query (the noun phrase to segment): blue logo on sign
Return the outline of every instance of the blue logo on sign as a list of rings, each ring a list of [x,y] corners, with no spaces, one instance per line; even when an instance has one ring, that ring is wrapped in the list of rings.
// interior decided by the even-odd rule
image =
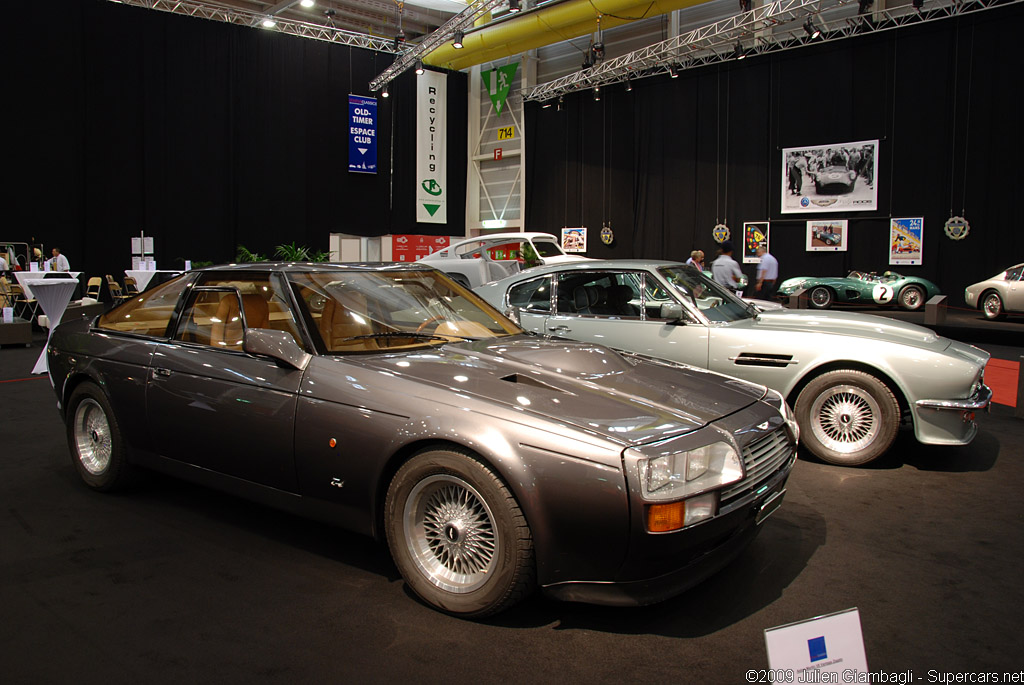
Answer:
[[[809,199],[806,197],[802,197],[800,201],[800,205],[803,207],[808,207],[810,203]]]
[[[808,645],[811,663],[812,662],[823,660],[827,658],[827,654],[825,642],[825,638],[821,636],[808,640]]]
[[[376,173],[377,169],[377,100],[373,98],[349,95],[349,172]]]

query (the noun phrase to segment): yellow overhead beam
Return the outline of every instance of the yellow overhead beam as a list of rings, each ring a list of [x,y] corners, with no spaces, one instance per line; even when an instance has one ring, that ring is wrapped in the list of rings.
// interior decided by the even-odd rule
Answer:
[[[701,4],[708,0],[658,0],[643,2],[636,0],[569,0],[558,4],[523,13],[515,17],[467,34],[463,39],[464,48],[457,51],[447,42],[423,58],[424,64],[457,70],[515,55],[537,48],[597,32],[599,16],[601,29],[606,29],[642,19],[658,16],[682,8]]]

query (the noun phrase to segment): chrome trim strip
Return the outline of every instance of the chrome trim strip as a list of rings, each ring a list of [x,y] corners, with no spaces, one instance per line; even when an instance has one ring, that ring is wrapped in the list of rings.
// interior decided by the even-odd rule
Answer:
[[[918,407],[937,409],[968,410],[978,410],[983,409],[989,405],[993,394],[991,389],[987,386],[982,384],[976,393],[969,398],[958,400],[919,400],[914,404]]]

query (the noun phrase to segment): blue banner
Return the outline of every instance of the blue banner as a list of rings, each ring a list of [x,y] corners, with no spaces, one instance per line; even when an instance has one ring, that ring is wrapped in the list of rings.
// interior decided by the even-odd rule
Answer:
[[[349,95],[349,171],[360,173],[377,173],[377,100],[373,98]]]

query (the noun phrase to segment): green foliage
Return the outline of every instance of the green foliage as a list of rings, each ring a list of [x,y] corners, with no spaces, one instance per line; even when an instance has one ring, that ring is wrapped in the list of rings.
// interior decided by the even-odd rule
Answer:
[[[522,244],[523,250],[523,254],[524,268],[527,268],[541,264],[541,261],[534,248],[531,243],[525,242]]]
[[[306,247],[296,245],[294,242],[290,244],[284,244],[276,246],[275,251],[275,256],[279,257],[282,261],[291,262],[303,262],[310,261],[309,251]]]
[[[316,250],[318,251],[310,251],[308,256],[310,262],[326,262],[330,261],[330,252],[328,251]]]
[[[238,245],[237,249],[236,262],[260,262],[267,261],[267,258],[263,255],[251,251],[242,245]]]

